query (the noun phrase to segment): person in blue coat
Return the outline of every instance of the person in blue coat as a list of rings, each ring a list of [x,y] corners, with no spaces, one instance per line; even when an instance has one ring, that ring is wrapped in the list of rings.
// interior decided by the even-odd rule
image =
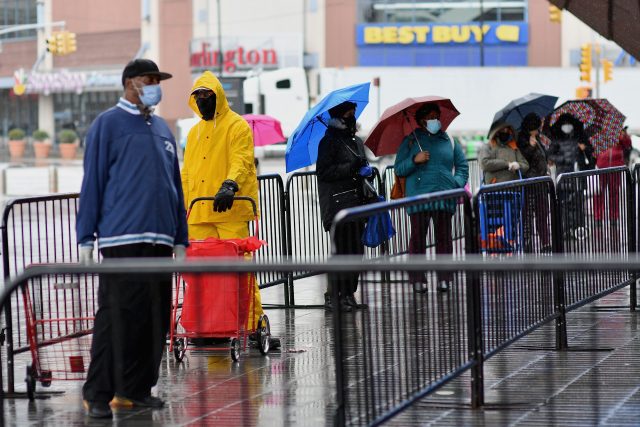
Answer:
[[[152,113],[161,98],[160,81],[172,77],[167,73],[160,72],[153,60],[137,59],[128,63],[122,74],[124,93],[117,105],[100,114],[92,124],[87,135],[83,179],[80,194],[76,228],[81,262],[92,262],[95,242],[104,259],[149,257],[171,258],[173,254],[183,256],[188,242],[186,216],[175,140],[165,121]],[[94,321],[91,360],[83,390],[84,407],[91,418],[110,418],[112,414],[110,406],[124,408],[161,408],[164,404],[160,398],[151,395],[151,388],[156,385],[170,319],[172,274],[134,274],[125,272],[118,274],[101,275],[97,294],[98,308]]]
[[[394,168],[397,175],[406,178],[405,196],[409,197],[441,191],[463,188],[468,180],[468,163],[461,147],[452,140],[441,128],[439,106],[434,103],[427,103],[420,107],[415,114],[415,119],[418,126],[413,132],[405,137],[396,156]],[[426,238],[429,228],[433,224],[437,254],[451,254],[453,250],[452,233],[452,218],[458,203],[454,200],[418,205],[408,208],[411,225],[411,233],[409,247],[409,254],[426,254]],[[416,292],[427,292],[427,280],[423,274],[412,274],[410,278]],[[451,273],[437,273],[437,290],[448,291],[453,277]]]

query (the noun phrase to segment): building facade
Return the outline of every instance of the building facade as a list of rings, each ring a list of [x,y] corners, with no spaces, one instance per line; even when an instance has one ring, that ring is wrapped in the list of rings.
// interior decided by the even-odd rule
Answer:
[[[478,67],[574,67],[579,61],[580,44],[594,39],[593,33],[569,14],[563,13],[563,23],[550,22],[547,2],[543,0],[277,0],[138,0],[83,1],[71,0],[0,0],[0,45],[0,134],[4,136],[11,128],[22,127],[29,133],[39,128],[55,134],[62,128],[75,128],[82,137],[96,116],[116,102],[122,91],[121,72],[127,62],[136,57],[149,57],[175,77],[163,83],[163,100],[158,111],[173,127],[178,120],[194,116],[187,105],[188,91],[194,79],[207,68],[222,78],[232,100],[242,89],[242,78],[285,67],[303,67],[308,70],[325,67]],[[77,51],[67,56],[54,56],[46,52],[46,39],[53,31],[61,29],[77,33]],[[625,60],[617,46],[603,42],[605,55],[621,63]],[[53,24],[43,28],[9,31],[14,25]],[[25,91],[14,90],[24,83]],[[233,105],[241,112],[242,105]]]
[[[191,0],[175,0],[171,2],[148,0],[133,2],[126,0],[112,0],[108,2],[63,0],[1,0],[0,5],[0,17],[5,25],[46,24],[43,28],[10,33],[0,37],[2,48],[0,52],[0,133],[5,136],[10,128],[21,127],[29,134],[36,129],[43,129],[53,135],[63,128],[72,128],[82,136],[99,113],[114,105],[122,93],[121,73],[126,63],[136,57],[147,57],[157,61],[161,69],[167,68],[175,77],[163,85],[164,98],[171,101],[184,94],[184,87],[191,84],[186,47],[191,37]],[[46,39],[53,31],[64,30],[76,33],[77,51],[66,56],[54,56],[46,51]],[[164,102],[158,112],[172,122],[187,114],[186,102],[181,106],[173,102]],[[22,83],[26,89],[23,94],[14,89]]]

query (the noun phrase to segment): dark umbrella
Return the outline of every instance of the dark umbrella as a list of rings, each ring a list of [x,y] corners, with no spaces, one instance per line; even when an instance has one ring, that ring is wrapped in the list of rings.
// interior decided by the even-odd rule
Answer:
[[[553,112],[558,97],[535,93],[531,93],[527,95],[509,102],[509,104],[495,114],[490,131],[498,125],[505,123],[511,125],[515,130],[520,128],[524,117],[530,113],[535,113],[542,118]]]
[[[584,124],[585,132],[589,138],[596,155],[617,144],[626,117],[618,110],[606,99],[585,99],[568,101],[557,108],[553,112],[548,118],[548,126],[545,126],[545,132],[547,136],[552,137],[549,133],[552,126],[563,113],[568,113],[574,116]]]
[[[637,59],[640,59],[640,24],[640,2],[636,0],[549,0],[556,6],[567,10],[607,39],[612,40]]]

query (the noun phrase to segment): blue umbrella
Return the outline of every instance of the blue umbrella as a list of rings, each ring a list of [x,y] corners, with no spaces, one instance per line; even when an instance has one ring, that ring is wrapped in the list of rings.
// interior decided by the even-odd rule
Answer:
[[[491,128],[492,129],[501,124],[508,124],[512,126],[516,129],[520,128],[524,117],[530,113],[536,113],[541,119],[553,112],[558,97],[548,95],[533,93],[527,95],[512,101],[506,106],[495,114]]]
[[[330,119],[328,110],[346,101],[352,102],[357,105],[355,115],[357,119],[368,103],[370,83],[364,83],[338,89],[329,93],[316,105],[307,112],[298,126],[288,140],[285,157],[286,163],[286,171],[290,172],[313,164],[317,161],[318,147],[320,141],[324,135]]]

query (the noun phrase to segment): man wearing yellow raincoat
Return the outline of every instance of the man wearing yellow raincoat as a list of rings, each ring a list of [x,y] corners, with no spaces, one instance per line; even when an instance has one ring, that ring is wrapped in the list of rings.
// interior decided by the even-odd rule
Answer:
[[[191,90],[188,103],[190,107],[201,119],[189,132],[184,155],[184,163],[181,173],[185,204],[187,208],[194,198],[215,196],[213,210],[210,202],[200,202],[194,205],[188,219],[188,232],[190,240],[200,240],[213,237],[223,239],[245,238],[249,236],[248,222],[254,219],[252,207],[248,202],[238,202],[234,204],[233,196],[247,196],[258,202],[258,187],[257,176],[254,160],[254,147],[252,131],[247,122],[239,115],[230,109],[222,85],[213,73],[205,71],[195,82]],[[257,282],[255,288],[255,313],[254,323],[248,326],[254,328],[263,312]]]

